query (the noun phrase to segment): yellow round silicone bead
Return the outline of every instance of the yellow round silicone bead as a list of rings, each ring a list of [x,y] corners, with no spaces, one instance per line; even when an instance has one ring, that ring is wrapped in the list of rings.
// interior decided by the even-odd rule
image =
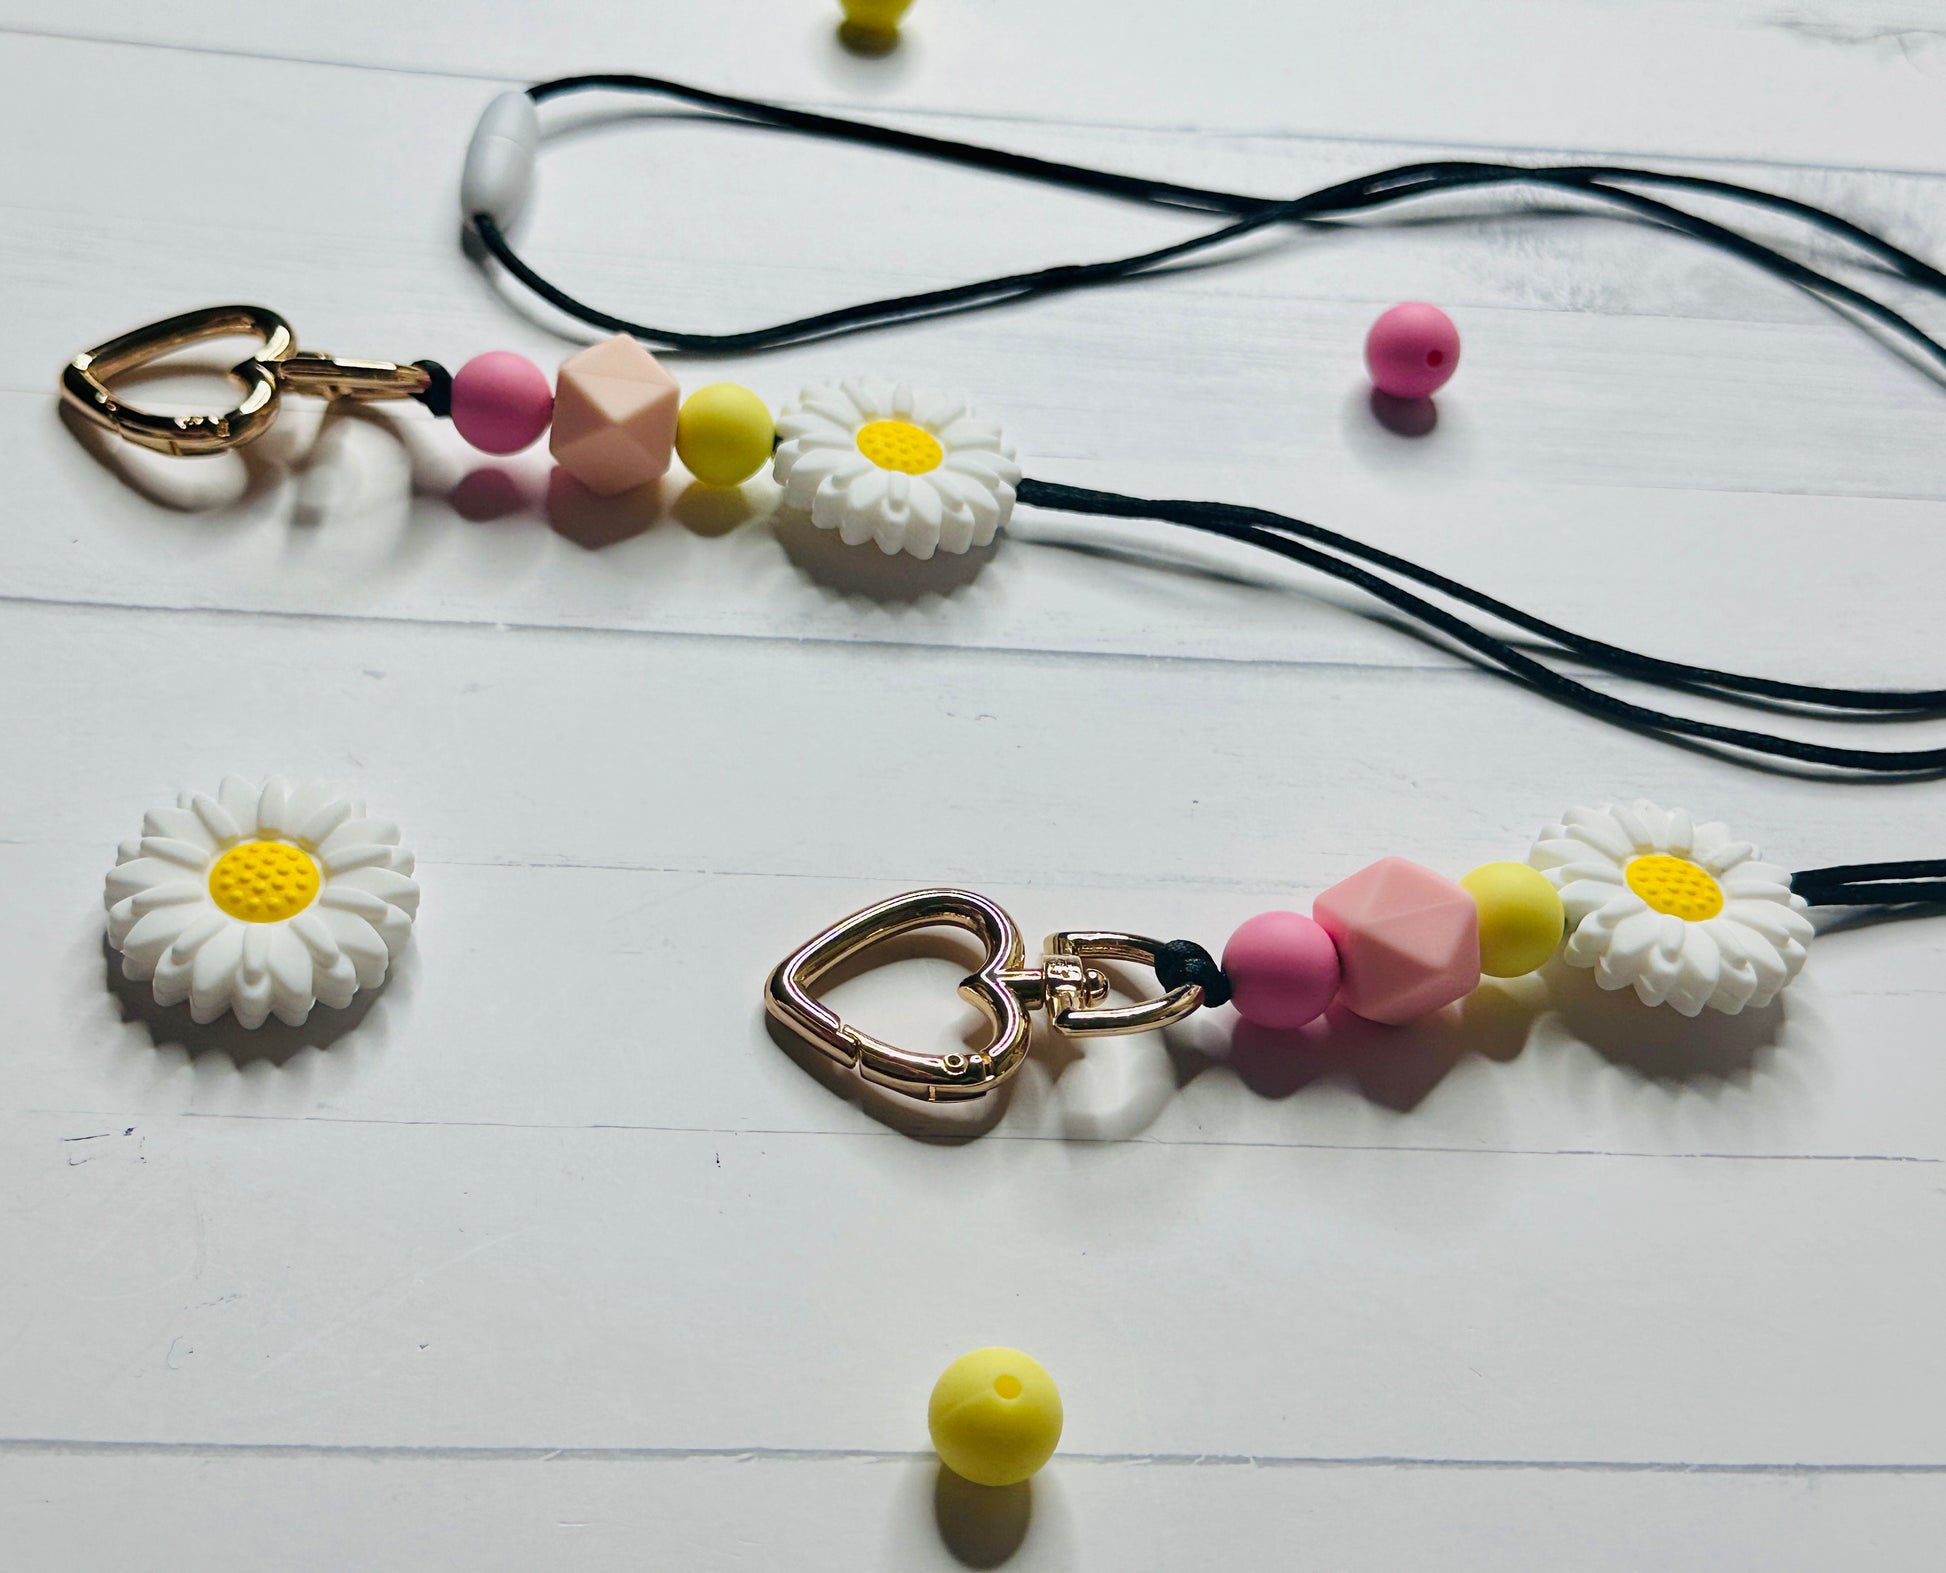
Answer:
[[[1541,872],[1523,863],[1504,861],[1482,865],[1458,882],[1473,896],[1479,911],[1479,937],[1482,974],[1497,977],[1514,977],[1533,971],[1546,963],[1562,940],[1565,916],[1560,894]]]
[[[1063,1426],[1063,1408],[1057,1386],[1039,1363],[1015,1348],[989,1347],[972,1351],[952,1363],[936,1382],[927,1411],[931,1439],[942,1461],[957,1474],[981,1486],[1006,1486],[1028,1479],[1048,1461],[1057,1446]]]
[[[713,487],[734,487],[756,473],[771,458],[776,428],[769,408],[755,393],[743,386],[726,382],[707,385],[686,398],[678,413],[675,446],[682,463],[697,480]]]
[[[839,0],[847,23],[862,30],[872,32],[889,32],[896,29],[913,0]]]

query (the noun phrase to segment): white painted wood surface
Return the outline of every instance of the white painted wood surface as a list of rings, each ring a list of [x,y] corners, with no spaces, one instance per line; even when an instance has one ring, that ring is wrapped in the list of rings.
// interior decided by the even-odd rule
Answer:
[[[1946,36],[1921,2],[1183,7],[921,0],[899,54],[851,58],[817,4],[148,5],[4,0],[0,437],[11,475],[0,562],[0,1543],[20,1567],[571,1568],[1936,1568],[1946,1519],[1945,924],[1935,919],[1830,933],[1781,1010],[1689,1027],[1560,973],[1480,993],[1460,1019],[1276,1054],[1212,1012],[1159,1039],[1040,1047],[1015,1096],[970,1142],[919,1141],[897,1111],[809,1076],[761,1026],[767,966],[822,922],[904,885],[958,881],[1003,899],[1027,928],[1119,926],[1205,938],[1393,851],[1454,871],[1511,854],[1569,801],[1642,794],[1732,819],[1788,865],[1940,851],[1946,786],[1853,786],[1752,772],[1555,711],[1372,619],[1355,600],[1219,548],[1030,514],[985,561],[923,570],[840,552],[805,528],[666,489],[659,509],[572,507],[536,455],[487,467],[417,410],[328,424],[296,411],[254,457],[185,465],[80,441],[54,413],[53,371],[86,342],[205,300],[261,299],[339,353],[459,360],[498,345],[557,360],[562,340],[488,290],[454,243],[458,153],[486,94],[552,71],[635,68],[1116,166],[1277,192],[1444,150],[1679,160],[1839,207],[1934,257],[1946,254]],[[1668,654],[1823,679],[1940,682],[1946,390],[1798,296],[1687,244],[1601,218],[1506,217],[1267,240],[1221,268],[678,374],[735,377],[780,400],[805,379],[866,366],[972,392],[1044,478],[1263,502],[1384,542],[1577,627]],[[679,326],[727,326],[1181,232],[1174,219],[788,139],[643,122],[552,144],[528,246],[572,288]],[[369,1007],[295,1031],[196,1030],[111,979],[96,904],[102,870],[146,808],[231,770],[324,773],[354,784],[419,848],[427,906],[401,973]],[[1037,1351],[1069,1401],[1064,1451],[1031,1488],[987,1498],[941,1479],[924,1446],[924,1393],[948,1358],[990,1340]],[[1416,295],[1450,307],[1468,352],[1429,437],[1394,438],[1364,408],[1357,344],[1377,308]],[[950,945],[839,989],[887,1031],[956,1031]]]

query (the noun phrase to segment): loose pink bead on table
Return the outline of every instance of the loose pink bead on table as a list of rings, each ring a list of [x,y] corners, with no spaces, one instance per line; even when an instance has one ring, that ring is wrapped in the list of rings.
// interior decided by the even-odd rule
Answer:
[[[1410,301],[1387,310],[1374,323],[1368,334],[1364,352],[1372,381],[1381,392],[1399,399],[1423,399],[1443,387],[1456,370],[1460,353],[1459,332],[1449,317],[1434,305]]]
[[[509,454],[529,446],[546,431],[553,411],[554,396],[546,375],[536,364],[513,352],[493,350],[470,359],[452,378],[450,413],[454,426],[470,444],[488,453]]]
[[[1323,1014],[1340,984],[1340,961],[1331,937],[1312,918],[1290,911],[1270,911],[1248,919],[1233,933],[1225,948],[1221,966],[1231,982],[1233,1004],[1245,1021],[1270,1029],[1297,1028]]]

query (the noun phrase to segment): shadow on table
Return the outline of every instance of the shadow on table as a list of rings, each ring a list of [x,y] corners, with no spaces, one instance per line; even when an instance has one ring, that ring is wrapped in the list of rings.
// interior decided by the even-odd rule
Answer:
[[[1537,1025],[1545,1016],[1606,1061],[1651,1082],[1673,1087],[1748,1082],[1779,1043],[1786,1017],[1783,1001],[1732,1016],[1710,1011],[1692,1020],[1666,1008],[1646,1008],[1631,991],[1603,991],[1588,973],[1557,960],[1537,974],[1514,980],[1487,980],[1465,999],[1427,1018],[1400,1026],[1378,1025],[1335,1005],[1324,1017],[1299,1029],[1278,1032],[1241,1021],[1194,1017],[1161,1033],[1161,1057],[1116,1053],[1140,1039],[1069,1040],[1037,1019],[1030,1062],[1051,1087],[1081,1070],[1086,1080],[1061,1114],[1062,1132],[1077,1141],[1127,1140],[1149,1128],[1181,1090],[1206,1070],[1223,1066],[1256,1097],[1282,1101],[1320,1083],[1350,1087],[1373,1104],[1403,1115],[1414,1111],[1458,1067],[1471,1058],[1508,1065],[1523,1055]],[[925,1104],[864,1081],[773,1021],[772,1037],[807,1073],[887,1126],[916,1139],[959,1143],[986,1133],[1004,1116],[1020,1079],[965,1103]],[[971,973],[983,959],[977,946],[948,931],[920,930],[861,953],[820,982],[820,993],[878,967],[920,957],[946,958]],[[1143,983],[1109,966],[1119,997],[1139,998]],[[985,1020],[976,1018],[961,1033],[966,1047],[984,1046],[990,1034]]]
[[[226,528],[254,528],[260,522],[248,507],[282,486],[289,494],[286,543],[303,546],[327,524],[355,516],[364,527],[373,513],[395,513],[402,527],[417,522],[411,506],[414,497],[435,497],[466,518],[494,517],[524,500],[492,492],[493,478],[482,479],[472,488],[447,486],[425,423],[399,419],[393,411],[341,399],[283,419],[254,440],[217,453],[181,458],[145,449],[91,423],[64,404],[60,416],[77,443],[105,472],[148,502],[172,514],[192,516],[199,538]],[[194,360],[170,359],[116,378],[117,392],[137,389],[145,382],[178,383],[185,374],[209,373],[214,368]],[[395,550],[423,550],[428,538],[423,530],[403,528]],[[183,402],[221,403],[222,394],[200,400]],[[370,445],[364,434],[376,436],[384,446]]]
[[[773,1041],[805,1071],[834,1094],[858,1105],[862,1111],[890,1128],[915,1139],[952,1144],[983,1135],[1002,1118],[1012,1100],[1013,1080],[985,1096],[969,1100],[932,1103],[914,1099],[864,1080],[854,1069],[842,1066],[766,1013],[764,1020]],[[820,996],[865,973],[917,959],[946,959],[970,975],[984,963],[984,950],[967,935],[948,929],[925,929],[887,939],[840,964],[820,979],[816,991]],[[993,1033],[984,1016],[977,1016],[964,1027],[960,1040],[967,1049],[986,1046]]]
[[[1415,1108],[1469,1055],[1507,1064],[1523,1052],[1538,1011],[1525,997],[1487,984],[1456,1005],[1406,1026],[1390,1027],[1365,1020],[1335,1004],[1321,1020],[1292,1031],[1277,1031],[1235,1021],[1226,1062],[1239,1081],[1259,1096],[1274,1099],[1290,1097],[1313,1082],[1328,1078],[1351,1084],[1370,1102],[1403,1113]]]
[[[1946,902],[1912,902],[1899,904],[1854,908],[1830,907],[1815,909],[1812,916],[1819,937],[1843,934],[1918,919],[1938,919],[1946,916]]]
[[[587,551],[599,551],[645,534],[662,518],[663,506],[661,483],[655,480],[616,495],[598,495],[565,470],[557,467],[548,474],[543,508],[548,525],[556,534]]]
[[[771,501],[748,484],[720,488],[692,481],[678,493],[669,510],[674,519],[693,535],[705,539],[716,539],[727,535],[753,520],[773,511]]]
[[[1674,1086],[1746,1081],[1761,1071],[1764,1061],[1780,1042],[1787,1008],[1782,998],[1763,1008],[1730,1015],[1711,1010],[1689,1019],[1667,1007],[1645,1007],[1631,990],[1601,990],[1588,970],[1569,967],[1557,957],[1544,971],[1549,1007],[1573,1036],[1613,1064],[1650,1081]]]
[[[1404,398],[1373,388],[1369,395],[1368,404],[1372,417],[1379,426],[1396,436],[1416,439],[1430,435],[1438,425],[1438,407],[1431,397]]]
[[[1415,1111],[1452,1072],[1471,1059],[1509,1065],[1521,1056],[1543,1018],[1617,1068],[1668,1087],[1744,1086],[1753,1081],[1780,1040],[1785,1016],[1782,1003],[1732,1017],[1713,1012],[1694,1020],[1642,1005],[1633,994],[1602,992],[1587,973],[1555,964],[1538,976],[1486,982],[1464,1000],[1420,1021],[1394,1027],[1367,1021],[1337,1006],[1300,1030],[1275,1031],[1230,1018],[1190,1019],[1161,1033],[1162,1055],[1093,1064],[1093,1057],[1113,1053],[1114,1039],[1036,1049],[1036,1064],[1057,1082],[1082,1061],[1085,1081],[1059,1108],[1060,1130],[1072,1141],[1119,1141],[1137,1138],[1165,1113],[1175,1096],[1207,1069],[1225,1069],[1256,1097],[1274,1101],[1293,1098],[1311,1088],[1349,1089],[1372,1104],[1402,1115]]]
[[[910,604],[931,596],[948,596],[970,584],[994,557],[999,541],[960,554],[939,552],[924,561],[903,552],[888,555],[873,544],[847,546],[834,530],[818,528],[806,513],[780,504],[771,520],[774,536],[794,566],[816,584],[842,595],[863,597],[884,605]]]
[[[976,1569],[995,1569],[1010,1560],[1023,1544],[1031,1526],[1033,1514],[1033,1481],[1002,1487],[981,1486],[966,1480],[941,1463],[937,1468],[933,1503],[935,1519],[944,1548],[963,1566]]]
[[[187,1003],[164,1007],[155,1002],[150,983],[131,981],[122,974],[119,955],[103,936],[101,943],[106,966],[106,985],[125,1021],[142,1024],[156,1049],[178,1048],[193,1059],[210,1053],[228,1057],[239,1069],[261,1063],[279,1069],[305,1049],[327,1050],[361,1026],[383,993],[410,988],[415,953],[409,950],[393,963],[385,983],[378,989],[360,991],[343,1011],[316,1005],[303,1025],[292,1027],[273,1017],[256,1029],[244,1028],[229,1012],[208,1025],[195,1022]]]
[[[142,448],[84,418],[68,404],[58,405],[60,419],[79,446],[109,475],[153,505],[181,514],[215,515],[239,508],[270,490],[296,450],[288,431],[275,429],[251,443],[222,453],[185,460]],[[184,368],[173,362],[168,366],[145,367],[116,379],[116,391],[127,391],[147,382],[170,380]],[[192,365],[191,370],[215,370]]]
[[[1419,1021],[1393,1028],[1364,1020],[1337,1005],[1308,1027],[1282,1033],[1236,1021],[1226,1063],[1245,1085],[1262,1097],[1283,1098],[1326,1076],[1352,1084],[1371,1102],[1404,1114],[1418,1106],[1454,1068],[1472,1055],[1504,1065],[1521,1056],[1541,1016],[1551,1015],[1575,1038],[1615,1065],[1651,1081],[1674,1085],[1748,1079],[1782,1037],[1783,1002],[1731,1016],[1714,1011],[1689,1019],[1666,1007],[1646,1008],[1631,991],[1604,991],[1588,971],[1569,967],[1557,958],[1535,976],[1512,980],[1488,980],[1462,1001]],[[1185,1083],[1212,1060],[1193,1051],[1177,1059]]]

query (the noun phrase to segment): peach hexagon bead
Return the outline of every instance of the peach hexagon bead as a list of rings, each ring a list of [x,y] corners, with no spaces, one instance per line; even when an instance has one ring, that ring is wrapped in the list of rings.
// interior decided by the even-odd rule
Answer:
[[[1343,969],[1338,1001],[1360,1017],[1394,1026],[1426,1015],[1467,995],[1481,980],[1477,907],[1469,892],[1443,876],[1400,857],[1388,857],[1323,892],[1313,903],[1313,916],[1335,942]]]
[[[681,394],[677,382],[636,339],[620,334],[578,352],[562,363],[557,378],[549,449],[560,466],[597,496],[612,496],[660,478],[670,466]]]

